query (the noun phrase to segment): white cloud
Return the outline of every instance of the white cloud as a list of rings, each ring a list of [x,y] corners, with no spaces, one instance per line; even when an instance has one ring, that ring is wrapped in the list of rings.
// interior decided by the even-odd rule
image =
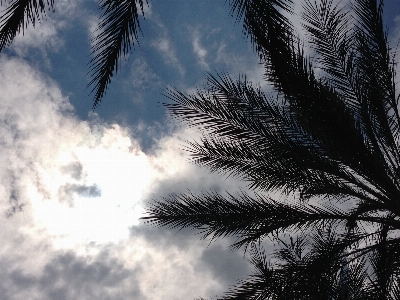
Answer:
[[[47,50],[58,51],[63,45],[63,40],[58,34],[58,30],[62,25],[53,20],[44,20],[43,22],[38,24],[34,27],[30,24],[24,31],[24,33],[20,33],[16,37],[11,45],[11,47],[18,55],[23,57],[29,54],[29,48],[37,48],[41,50],[44,55]]]
[[[131,68],[130,75],[131,83],[134,88],[145,89],[153,88],[159,85],[161,80],[159,76],[153,72],[151,68],[144,59],[138,58],[133,61]]]
[[[181,76],[185,75],[185,70],[183,66],[179,60],[176,54],[176,50],[168,35],[168,30],[161,21],[158,16],[154,15],[152,19],[155,23],[160,33],[159,37],[153,40],[151,44],[162,56],[164,58],[165,64],[170,65],[177,69]]]
[[[10,47],[16,52],[16,54],[22,57],[29,55],[31,49],[34,48],[39,49],[42,53],[42,55],[48,65],[51,64],[47,57],[47,51],[57,52],[60,48],[64,46],[64,41],[60,35],[60,31],[70,25],[72,20],[73,20],[79,15],[76,13],[80,8],[81,0],[62,0],[56,2],[54,6],[54,14],[52,10],[47,10],[45,14],[41,14],[39,22],[36,23],[34,28],[31,22],[30,24],[16,36]]]
[[[91,123],[80,121],[71,116],[72,111],[67,99],[62,97],[57,87],[53,84],[49,87],[42,78],[26,65],[20,66],[20,62],[14,60],[8,62],[2,59],[3,68],[0,86],[3,90],[0,117],[6,124],[2,129],[1,135],[5,141],[1,143],[4,165],[8,166],[3,172],[4,180],[5,200],[15,196],[22,202],[26,202],[31,205],[37,224],[41,224],[53,235],[62,236],[62,243],[70,243],[91,241],[104,242],[125,238],[129,235],[128,226],[137,223],[141,213],[139,205],[153,180],[164,175],[153,171],[151,160],[141,151],[137,142],[130,137],[128,130],[116,125],[101,124],[94,117]],[[81,175],[77,176],[73,166],[79,166]]]
[[[0,152],[0,211],[5,212],[15,202],[26,204],[22,212],[17,212],[10,218],[2,217],[3,228],[0,237],[4,242],[0,248],[0,259],[4,262],[0,290],[5,299],[92,299],[102,297],[106,299],[125,299],[134,295],[140,299],[178,299],[188,299],[224,291],[227,287],[214,277],[211,267],[203,264],[207,242],[198,241],[199,236],[184,235],[180,243],[171,231],[160,229],[151,230],[139,224],[138,218],[143,215],[142,207],[153,197],[158,198],[171,192],[185,192],[188,187],[195,192],[205,189],[230,190],[239,188],[236,181],[209,174],[187,163],[186,157],[180,150],[184,139],[193,137],[193,133],[186,131],[162,138],[151,153],[144,153],[128,129],[115,124],[105,124],[94,114],[87,123],[76,118],[72,107],[54,82],[35,71],[23,61],[2,56],[0,74]],[[232,255],[232,261],[240,260],[241,253]]]
[[[85,0],[60,0],[56,2],[55,3],[55,12],[56,16],[58,16],[62,18],[67,18],[67,20],[70,20],[76,17],[82,8],[81,6],[84,1]]]
[[[144,104],[144,94],[150,91],[161,87],[161,78],[157,74],[153,72],[152,68],[149,66],[145,60],[141,58],[136,58],[131,65],[130,76],[124,80],[124,88],[132,93],[132,101],[137,104]]]
[[[196,31],[193,33],[193,37],[192,44],[193,50],[196,55],[197,56],[199,65],[203,68],[203,69],[208,71],[210,69],[208,64],[206,61],[207,51],[200,43],[200,35],[198,31]]]
[[[182,77],[185,73],[185,71],[182,65],[179,61],[177,57],[175,49],[170,40],[167,36],[164,36],[154,41],[153,40],[152,46],[154,47],[160,52],[164,59],[166,64],[168,64],[172,66],[177,69]]]
[[[95,44],[95,39],[100,32],[96,29],[98,29],[99,21],[99,17],[94,15],[88,15],[85,21],[87,28],[88,37],[90,42],[91,47],[93,47]]]

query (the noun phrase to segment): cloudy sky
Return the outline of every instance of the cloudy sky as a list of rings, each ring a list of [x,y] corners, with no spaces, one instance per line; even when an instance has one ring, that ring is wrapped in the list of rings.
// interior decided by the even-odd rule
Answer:
[[[235,24],[224,1],[164,0],[149,0],[149,6],[145,7],[145,19],[140,20],[143,34],[133,52],[121,62],[121,66],[100,106],[93,113],[90,92],[86,87],[90,45],[100,12],[94,0],[55,0],[55,13],[50,13],[35,29],[28,27],[0,56],[0,217],[2,228],[0,232],[0,293],[2,299],[144,299],[184,300],[199,297],[211,298],[220,295],[239,279],[252,272],[242,252],[228,252],[229,240],[221,240],[211,244],[193,231],[178,231],[148,227],[139,220],[147,203],[172,193],[191,191],[195,193],[210,190],[234,192],[246,186],[237,179],[222,177],[188,163],[188,155],[182,149],[186,141],[196,137],[197,133],[169,120],[161,103],[168,102],[161,92],[170,85],[184,92],[190,92],[202,87],[207,73],[228,72],[234,77],[244,73],[252,82],[261,82],[263,72],[248,40],[243,36],[241,24]],[[388,0],[385,20],[394,46],[398,44],[400,24],[400,0]]]

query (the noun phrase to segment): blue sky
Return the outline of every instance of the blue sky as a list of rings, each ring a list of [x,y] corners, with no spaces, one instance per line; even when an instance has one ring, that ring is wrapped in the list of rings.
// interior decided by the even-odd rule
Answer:
[[[222,1],[151,1],[146,9],[145,18],[140,20],[142,31],[139,41],[128,58],[122,59],[118,74],[113,78],[111,86],[96,113],[104,120],[110,122],[123,120],[130,124],[135,124],[140,120],[151,126],[155,122],[163,122],[164,108],[159,104],[168,100],[161,93],[167,86],[173,86],[183,90],[191,90],[202,85],[207,72],[223,71],[228,70],[236,73],[249,71],[257,67],[257,58],[251,50],[251,46],[242,33],[242,24],[236,24],[233,18],[229,16],[229,6]],[[90,88],[85,88],[91,77],[86,75],[89,69],[91,31],[95,30],[100,12],[95,1],[72,1],[78,6],[68,8],[72,12],[62,13],[56,9],[56,16],[61,13],[62,22],[52,24],[51,28],[57,32],[48,33],[48,42],[29,50],[29,55],[25,53],[24,58],[55,80],[74,106],[77,114],[82,119],[87,119],[92,103]],[[5,51],[13,55],[13,51]]]
[[[225,1],[163,0],[150,0],[140,21],[143,35],[128,57],[124,58],[100,106],[92,112],[92,96],[87,88],[91,41],[100,13],[94,0],[55,0],[55,13],[51,13],[35,28],[29,27],[0,56],[0,204],[2,224],[0,254],[2,270],[0,277],[0,293],[3,299],[169,299],[179,300],[220,295],[239,279],[252,272],[241,252],[228,252],[229,240],[221,240],[211,244],[189,230],[179,232],[148,227],[138,220],[147,204],[171,193],[191,191],[197,193],[210,190],[235,192],[246,185],[239,180],[214,174],[188,163],[188,155],[182,150],[186,140],[198,138],[196,131],[176,124],[166,116],[162,103],[170,101],[161,93],[170,86],[189,93],[203,87],[207,73],[227,72],[235,77],[243,73],[252,81],[267,88],[262,79],[263,70],[248,39],[244,37],[241,24],[236,24]],[[400,36],[400,0],[387,0],[385,11],[386,22],[393,48],[397,47]],[[15,204],[24,204],[24,210],[7,217]]]

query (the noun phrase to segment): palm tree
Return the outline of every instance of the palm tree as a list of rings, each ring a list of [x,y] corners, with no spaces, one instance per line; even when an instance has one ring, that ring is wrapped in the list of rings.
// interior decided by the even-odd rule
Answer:
[[[195,163],[207,167],[212,171],[236,176],[248,182],[255,195],[244,192],[225,195],[214,192],[171,195],[150,205],[145,220],[152,225],[176,228],[196,227],[207,237],[213,239],[229,236],[238,238],[231,248],[251,249],[253,263],[257,272],[228,292],[224,299],[400,299],[400,239],[398,235],[400,227],[400,157],[399,147],[400,119],[398,104],[399,97],[395,82],[395,60],[388,43],[382,20],[383,1],[369,0],[354,0],[348,12],[329,0],[305,1],[302,22],[310,43],[310,55],[306,57],[304,47],[287,15],[293,14],[292,1],[276,0],[230,0],[232,11],[238,21],[244,18],[244,28],[265,67],[265,78],[274,91],[268,93],[247,81],[245,75],[234,80],[226,74],[208,77],[208,88],[195,94],[187,95],[175,89],[168,90],[165,95],[176,103],[166,105],[172,116],[198,128],[201,135],[201,141],[189,142],[188,149]],[[267,237],[279,242],[281,246],[268,261],[265,252],[258,246]],[[280,194],[280,200],[273,200],[269,193]],[[298,235],[298,239],[288,242],[287,236]]]
[[[92,53],[93,57],[90,62],[91,66],[90,71],[92,78],[88,86],[93,86],[92,93],[94,93],[93,109],[97,107],[104,95],[114,73],[118,68],[119,59],[121,55],[126,55],[130,52],[133,45],[137,42],[140,31],[139,16],[139,9],[144,17],[144,0],[99,0],[99,5],[102,11],[97,31],[99,32],[92,47]],[[0,0],[1,6],[4,2],[9,5],[3,11],[0,17],[0,52],[11,43],[17,34],[25,29],[30,22],[34,26],[42,17],[46,15],[46,11],[54,10],[54,0],[22,0],[4,1]]]

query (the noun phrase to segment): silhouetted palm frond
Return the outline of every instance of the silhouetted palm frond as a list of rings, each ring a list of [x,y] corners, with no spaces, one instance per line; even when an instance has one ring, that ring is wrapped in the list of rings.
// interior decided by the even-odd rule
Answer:
[[[93,41],[92,52],[94,56],[90,62],[92,66],[91,68],[92,78],[88,86],[94,85],[92,92],[94,92],[94,99],[93,108],[96,108],[100,102],[114,74],[118,69],[118,62],[121,55],[127,55],[130,51],[135,42],[138,42],[138,35],[140,31],[139,16],[139,9],[144,16],[144,0],[101,0],[99,3],[102,10],[101,20],[97,29],[98,35]]]
[[[0,21],[0,52],[9,44],[10,44],[18,33],[23,32],[30,22],[34,27],[36,23],[41,21],[41,17],[45,15],[47,10],[53,9],[54,4],[54,0],[16,0],[12,1],[0,1],[1,5],[5,4],[8,6],[1,12]]]
[[[268,260],[264,250],[254,245],[253,244],[250,250],[251,254],[251,263],[254,267],[255,273],[249,276],[249,278],[244,280],[240,280],[235,287],[231,288],[222,299],[226,300],[241,299],[252,299],[256,300],[267,299],[274,299],[273,296],[281,292],[286,284],[287,278],[280,272],[272,267]]]
[[[247,246],[271,236],[281,241],[282,248],[275,253],[275,263],[267,263],[264,252],[253,252],[253,263],[257,272],[229,292],[224,299],[399,299],[400,204],[399,97],[395,82],[394,57],[390,51],[382,19],[383,1],[367,0],[355,0],[351,10],[346,10],[329,0],[305,1],[302,14],[303,26],[309,39],[312,56],[308,55],[289,16],[294,13],[291,1],[269,0],[231,0],[230,4],[237,20],[244,19],[244,29],[265,67],[265,78],[270,86],[269,94],[246,80],[244,75],[235,80],[225,74],[208,77],[208,89],[189,95],[170,88],[165,95],[176,103],[166,105],[172,117],[199,129],[201,140],[188,143],[187,149],[196,164],[208,167],[211,171],[238,177],[249,183],[249,188],[258,190],[254,198],[245,193],[225,196],[215,193],[172,195],[149,206],[146,220],[155,225],[176,228],[196,228],[212,240],[220,237],[233,236],[238,238],[233,247]],[[300,235],[296,242],[284,243],[280,236],[295,233]],[[281,200],[272,200],[266,193],[280,194]],[[300,195],[298,199],[292,199],[297,190]]]
[[[339,299],[343,300],[380,299],[374,279],[376,272],[370,268],[371,264],[370,258],[377,260],[374,255],[350,259],[346,250],[349,244],[347,237],[338,238],[337,229],[328,226],[328,228],[318,229],[312,234],[308,232],[302,234],[296,240],[291,237],[289,241],[280,240],[281,248],[272,255],[274,261],[268,261],[264,250],[253,243],[251,249],[251,261],[256,272],[245,279],[238,282],[222,299],[226,300],[241,299],[272,299],[276,300],[299,299]],[[392,294],[396,293],[397,281],[391,281],[394,287],[390,290]],[[385,275],[398,276],[397,272],[389,272],[386,268]],[[395,297],[391,298],[389,294],[384,294],[387,299],[398,299]]]
[[[231,246],[235,248],[249,245],[275,233],[280,233],[294,230],[301,231],[307,228],[317,228],[331,224],[340,224],[344,225],[355,220],[359,223],[353,227],[368,226],[368,224],[390,224],[392,231],[400,228],[400,220],[389,220],[384,216],[377,214],[364,214],[355,216],[351,211],[345,211],[332,205],[318,206],[295,201],[280,202],[258,194],[253,198],[244,193],[236,195],[223,196],[217,193],[206,193],[199,195],[188,194],[178,195],[172,195],[162,201],[156,201],[147,210],[149,216],[141,218],[156,226],[166,226],[172,228],[198,228],[204,237],[211,237],[212,240],[221,237],[232,236],[237,238],[237,242]],[[373,234],[380,235],[380,230],[368,232],[363,231],[358,234],[351,235],[351,239],[347,238],[347,247],[360,244]],[[372,251],[380,244],[373,243],[366,249],[365,253]]]

